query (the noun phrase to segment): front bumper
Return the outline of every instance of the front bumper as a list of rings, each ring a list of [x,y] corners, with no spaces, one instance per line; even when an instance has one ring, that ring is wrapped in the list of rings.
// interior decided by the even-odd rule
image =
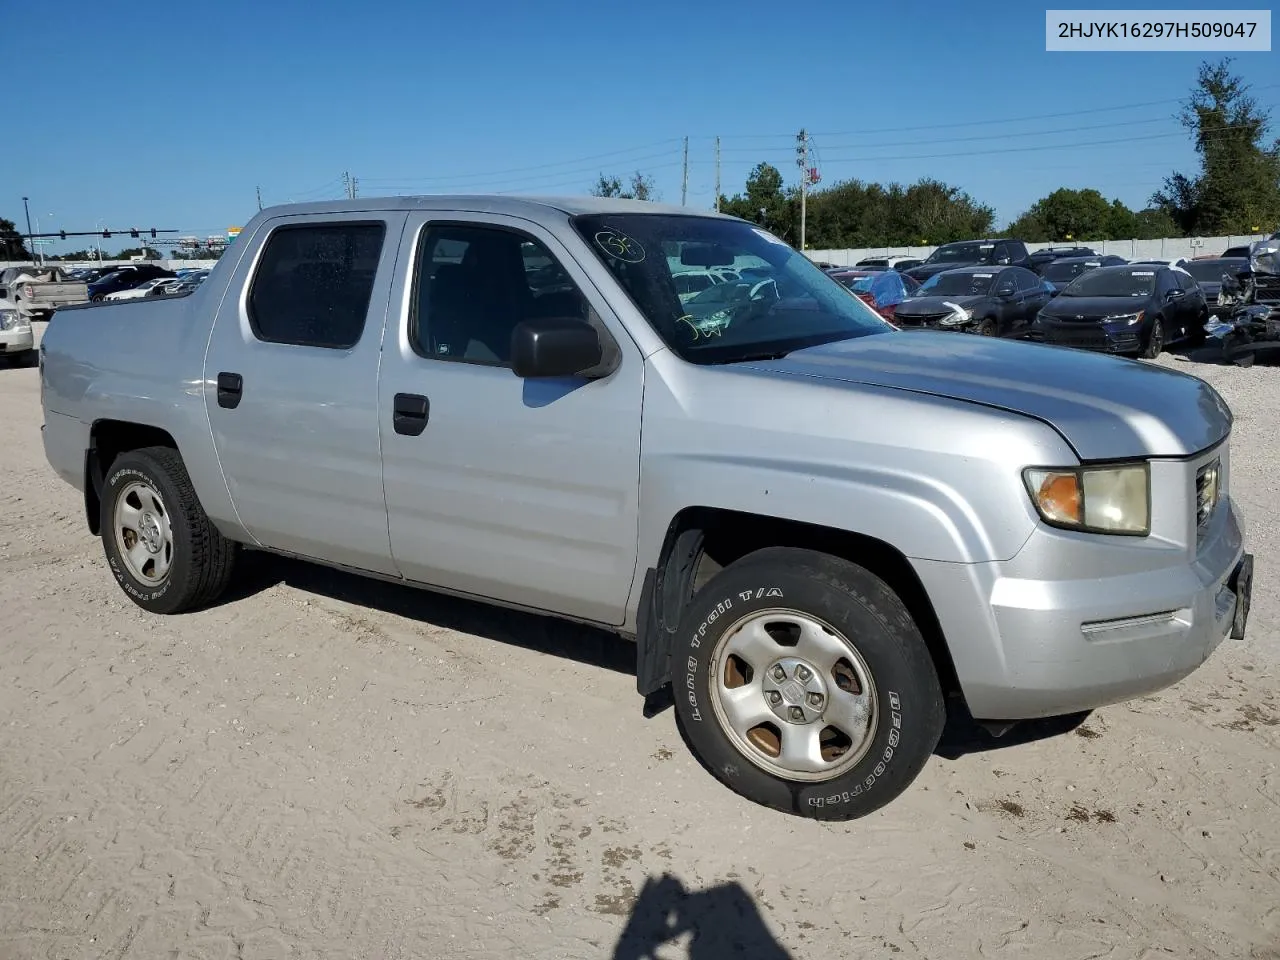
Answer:
[[[1031,338],[1045,343],[1116,354],[1132,354],[1141,352],[1144,346],[1143,325],[1125,325],[1081,322],[1065,323],[1037,318],[1032,325]]]
[[[34,348],[34,336],[29,324],[17,328],[0,330],[0,355],[27,353]]]
[[[1227,636],[1243,636],[1251,595],[1253,558],[1245,553],[1242,524],[1229,497],[1219,505],[1193,560],[1185,550],[1134,547],[1121,561],[1144,558],[1147,569],[1126,574],[1117,569],[1117,546],[1089,543],[1072,534],[1070,568],[1075,577],[1048,576],[1065,541],[1056,533],[1039,528],[1020,555],[1007,563],[959,564],[913,561],[942,625],[970,713],[983,720],[1018,720],[1072,713],[1130,699],[1168,687],[1197,669]]]

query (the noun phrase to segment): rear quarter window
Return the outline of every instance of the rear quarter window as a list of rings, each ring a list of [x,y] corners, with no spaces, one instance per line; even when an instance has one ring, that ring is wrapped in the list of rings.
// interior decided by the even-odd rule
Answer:
[[[269,235],[250,285],[247,307],[251,328],[259,341],[347,350],[355,345],[363,332],[386,230],[383,222],[344,222],[289,225],[277,228]]]

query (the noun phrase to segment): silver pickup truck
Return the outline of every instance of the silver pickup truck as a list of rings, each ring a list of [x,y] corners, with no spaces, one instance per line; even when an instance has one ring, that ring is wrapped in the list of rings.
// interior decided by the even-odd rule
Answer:
[[[671,691],[685,738],[706,768],[730,788],[759,803],[820,820],[859,817],[894,799],[916,777],[939,742],[949,698],[989,725],[1085,710],[1158,690],[1194,671],[1226,636],[1244,636],[1253,565],[1229,491],[1231,412],[1203,381],[1141,362],[985,337],[898,331],[780,239],[739,219],[636,201],[434,197],[362,200],[271,208],[256,216],[202,286],[189,295],[59,310],[40,345],[45,447],[55,472],[83,492],[87,520],[119,585],[145,610],[171,614],[217,600],[243,547],[301,557],[353,571],[605,627],[636,641],[639,693]],[[672,274],[722,268],[744,279],[697,313],[681,302]]]

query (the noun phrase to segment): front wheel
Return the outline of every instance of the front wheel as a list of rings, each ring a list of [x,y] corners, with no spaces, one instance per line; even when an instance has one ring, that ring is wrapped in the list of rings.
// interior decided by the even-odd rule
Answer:
[[[976,331],[979,335],[987,337],[995,337],[997,334],[997,324],[994,318],[988,317],[981,321]]]
[[[1163,320],[1157,316],[1154,321],[1145,346],[1140,356],[1145,359],[1156,359],[1163,350],[1164,340]]]
[[[941,689],[926,643],[904,604],[884,581],[853,563],[813,551],[770,547],[751,554],[718,573],[695,597],[683,615],[671,660],[679,722],[692,751],[716,778],[745,798],[789,813],[824,820],[847,820],[867,815],[899,796],[921,771],[939,740],[946,714]]]
[[[151,447],[124,453],[109,466],[101,497],[100,527],[107,561],[120,587],[140,606],[154,613],[173,614],[207,605],[219,596],[231,578],[238,545],[224,538],[208,518],[200,504],[178,451],[165,447]]]

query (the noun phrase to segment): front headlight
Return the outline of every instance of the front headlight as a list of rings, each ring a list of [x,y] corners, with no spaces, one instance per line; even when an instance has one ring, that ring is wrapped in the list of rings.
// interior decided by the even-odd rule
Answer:
[[[1108,323],[1124,323],[1127,325],[1132,326],[1140,324],[1144,317],[1144,311],[1139,311],[1134,313],[1115,315],[1105,317],[1103,322]]]
[[[945,326],[956,326],[965,324],[971,321],[973,315],[971,310],[962,308],[957,310],[939,321],[940,325]]]
[[[18,327],[18,314],[16,310],[8,309],[6,310],[0,310],[0,330],[6,330]]]
[[[1051,525],[1080,531],[1145,537],[1150,531],[1150,482],[1148,464],[1136,464],[1070,468],[1027,468],[1023,473],[1024,481],[1033,502],[1043,520]]]

